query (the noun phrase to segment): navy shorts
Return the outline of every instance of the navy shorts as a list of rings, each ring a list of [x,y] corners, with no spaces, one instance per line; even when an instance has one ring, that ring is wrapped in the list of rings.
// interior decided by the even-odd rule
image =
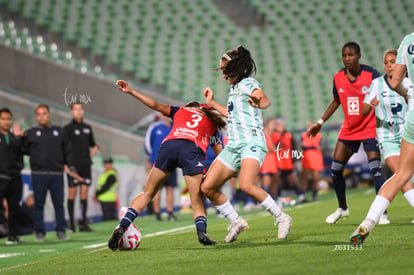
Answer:
[[[193,142],[188,140],[180,139],[174,139],[172,140],[168,140],[161,144],[154,166],[159,169],[172,173],[175,168],[179,167],[183,170],[183,175],[191,175],[196,174],[205,173],[205,153]]]
[[[75,187],[79,185],[85,185],[90,186],[91,184],[91,167],[89,166],[85,166],[83,167],[75,167],[76,169],[76,171],[80,177],[84,178],[85,180],[84,182],[80,182],[76,179],[68,175],[67,174],[68,186],[71,187]]]
[[[379,147],[378,142],[376,138],[370,138],[372,139],[358,140],[346,140],[338,139],[338,141],[342,142],[347,148],[351,149],[353,153],[356,153],[358,151],[361,144],[362,143],[364,147],[365,152],[378,152],[379,154]]]
[[[162,185],[162,187],[176,187],[178,185],[177,182],[177,172],[175,168],[171,173],[171,174],[167,179]]]

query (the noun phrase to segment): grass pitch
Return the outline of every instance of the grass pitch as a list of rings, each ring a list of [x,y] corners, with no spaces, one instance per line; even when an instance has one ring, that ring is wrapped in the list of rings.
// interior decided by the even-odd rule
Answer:
[[[208,234],[218,242],[216,246],[204,247],[198,243],[191,214],[178,214],[179,222],[155,222],[153,216],[140,218],[135,221],[143,236],[140,247],[135,251],[111,251],[105,245],[117,221],[91,225],[95,232],[69,234],[70,241],[58,241],[54,232],[49,232],[44,243],[38,243],[33,236],[22,236],[23,244],[12,246],[4,245],[5,239],[0,240],[0,273],[5,274],[237,274],[389,274],[409,274],[413,272],[412,257],[414,250],[414,226],[411,222],[414,217],[414,211],[400,194],[388,209],[391,225],[377,226],[361,249],[354,249],[349,246],[349,236],[365,216],[375,195],[371,189],[348,190],[348,204],[350,208],[350,216],[334,225],[325,224],[325,217],[337,208],[337,204],[332,193],[320,197],[320,201],[296,206],[283,210],[293,217],[293,225],[288,239],[284,241],[277,241],[277,230],[273,225],[274,219],[264,211],[258,210],[247,212],[240,211],[241,215],[249,222],[250,228],[239,236],[237,241],[227,244],[222,242],[226,234],[227,220],[208,215]]]

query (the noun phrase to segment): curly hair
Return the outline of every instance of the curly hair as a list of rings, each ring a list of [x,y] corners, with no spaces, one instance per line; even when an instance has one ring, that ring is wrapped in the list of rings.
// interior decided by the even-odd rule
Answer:
[[[230,77],[236,77],[236,82],[240,82],[243,79],[255,73],[256,73],[256,65],[254,61],[251,56],[250,51],[240,45],[235,49],[230,50],[225,53],[222,57],[222,61],[226,61],[225,67],[221,68],[224,74]]]
[[[226,122],[222,117],[222,115],[208,105],[204,104],[201,104],[197,101],[191,101],[187,103],[186,102],[185,107],[191,107],[200,108],[200,109],[213,124],[218,130],[224,129],[226,126]]]

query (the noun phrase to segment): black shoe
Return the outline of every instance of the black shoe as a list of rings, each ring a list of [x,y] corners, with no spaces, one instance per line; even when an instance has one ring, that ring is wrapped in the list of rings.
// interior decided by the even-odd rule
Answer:
[[[8,237],[8,240],[6,241],[6,245],[12,245],[22,243],[22,241],[16,236],[12,237]]]
[[[172,213],[169,213],[168,216],[168,221],[177,221],[177,217]]]
[[[88,224],[84,223],[80,223],[82,224],[79,224],[79,232],[94,232],[94,230],[90,228]]]
[[[68,229],[69,233],[76,233],[76,227],[74,226],[70,226]]]
[[[158,221],[162,221],[161,214],[159,213],[155,213],[155,220]]]
[[[122,237],[125,231],[124,231],[123,227],[119,226],[117,226],[114,230],[109,240],[108,241],[108,247],[112,250],[116,250],[118,249],[118,245],[119,241]]]
[[[57,238],[60,240],[69,240],[69,238],[67,237],[65,232],[61,231],[59,232],[57,232]]]
[[[198,231],[198,239],[200,243],[206,246],[209,245],[215,245],[216,243],[217,242],[213,240],[204,232]]]

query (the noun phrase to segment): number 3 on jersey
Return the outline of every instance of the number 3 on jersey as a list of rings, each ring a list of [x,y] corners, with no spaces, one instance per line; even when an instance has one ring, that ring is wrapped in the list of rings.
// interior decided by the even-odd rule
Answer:
[[[186,126],[190,128],[194,128],[198,126],[199,122],[202,120],[202,116],[197,114],[193,114],[191,115],[192,123],[188,122],[187,120],[186,125]]]

